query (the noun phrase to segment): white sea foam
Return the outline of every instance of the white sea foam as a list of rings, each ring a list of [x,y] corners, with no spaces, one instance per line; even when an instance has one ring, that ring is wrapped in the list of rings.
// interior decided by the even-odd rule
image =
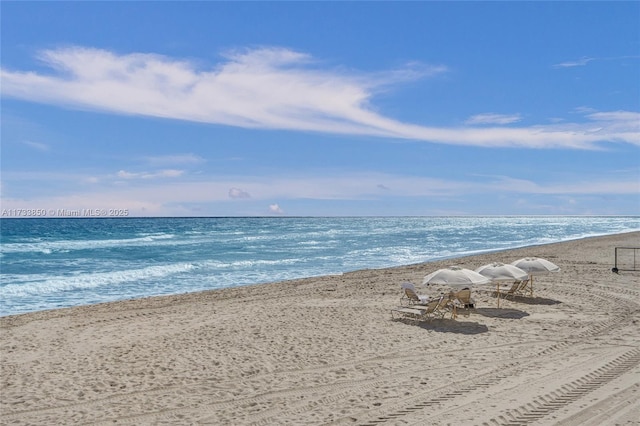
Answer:
[[[47,295],[68,291],[116,286],[128,282],[137,282],[154,278],[161,278],[188,271],[193,268],[193,264],[185,263],[157,266],[151,266],[139,269],[120,270],[108,272],[74,274],[67,276],[48,276],[44,274],[37,274],[22,276],[5,276],[6,280],[13,283],[0,287],[0,300],[10,297],[20,296]]]
[[[47,254],[54,252],[61,252],[77,250],[100,249],[116,247],[139,246],[149,245],[149,243],[158,244],[187,244],[194,243],[190,241],[166,242],[175,236],[171,234],[160,234],[158,235],[150,235],[124,239],[86,240],[70,240],[48,241],[29,242],[19,243],[6,243],[0,246],[0,253],[12,253],[31,252]]]
[[[640,230],[639,217],[540,217],[293,218],[177,219],[165,218],[113,221],[36,220],[30,221],[3,222],[0,281],[0,315],[128,298],[195,291],[347,272],[359,269],[388,267],[592,236]]]

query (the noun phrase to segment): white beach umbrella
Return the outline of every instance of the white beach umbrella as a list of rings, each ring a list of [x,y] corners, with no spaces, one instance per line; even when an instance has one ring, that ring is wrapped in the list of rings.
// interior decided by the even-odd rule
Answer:
[[[491,282],[496,283],[496,289],[498,297],[497,301],[498,308],[500,304],[500,290],[499,283],[510,281],[512,282],[525,280],[529,277],[527,272],[513,265],[496,262],[479,267],[474,271],[491,280]]]
[[[560,271],[559,267],[546,259],[534,257],[526,257],[513,262],[511,264],[527,272],[529,276],[530,295],[533,296],[533,276],[538,275],[543,275],[552,272]]]
[[[422,283],[423,286],[436,285],[444,285],[456,288],[470,287],[476,285],[487,284],[491,282],[489,279],[472,270],[466,269],[455,266],[451,266],[446,268],[440,269],[425,276]]]

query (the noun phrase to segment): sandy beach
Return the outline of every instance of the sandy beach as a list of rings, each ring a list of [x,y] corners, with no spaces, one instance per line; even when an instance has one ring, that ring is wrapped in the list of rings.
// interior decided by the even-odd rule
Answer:
[[[0,352],[1,358],[0,425],[74,425],[78,424],[189,425],[632,425],[640,425],[640,271],[612,273],[614,246],[640,247],[640,232],[636,232],[539,246],[386,269],[357,271],[344,274],[166,297],[159,297],[41,312],[0,318]],[[446,288],[425,289],[418,286],[427,273],[452,264],[472,269],[493,261],[508,263],[526,256],[544,257],[561,267],[561,271],[535,278],[534,297],[519,297],[499,303],[490,291],[472,290],[477,306],[452,319],[448,317],[417,323],[392,319],[390,310],[400,304],[400,283],[411,280],[423,294],[438,294]]]

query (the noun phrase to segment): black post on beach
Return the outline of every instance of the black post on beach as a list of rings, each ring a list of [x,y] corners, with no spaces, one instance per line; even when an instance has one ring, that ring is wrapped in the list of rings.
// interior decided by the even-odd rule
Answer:
[[[618,248],[619,247],[615,247],[614,252],[614,267],[612,268],[612,272],[618,274],[617,262]]]

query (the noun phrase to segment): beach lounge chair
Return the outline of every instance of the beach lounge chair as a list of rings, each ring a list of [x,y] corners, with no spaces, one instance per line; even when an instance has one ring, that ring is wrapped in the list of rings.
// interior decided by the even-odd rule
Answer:
[[[401,306],[391,310],[392,319],[407,318],[417,322],[419,321],[430,320],[435,317],[443,318],[444,313],[442,305],[448,301],[445,297],[439,297],[431,300],[424,305],[415,304],[408,306]]]
[[[449,293],[448,298],[449,302],[448,307],[451,312],[451,318],[456,318],[459,309],[467,309],[475,307],[475,301],[471,297],[471,290],[467,288],[458,291]]]
[[[429,302],[430,298],[429,296],[421,295],[418,294],[413,283],[406,282],[401,285],[403,292],[403,294],[400,300],[401,305],[409,305],[416,304],[423,305]]]
[[[516,295],[522,295],[526,294],[526,289],[529,284],[529,280],[525,280],[521,281],[516,281],[509,287],[499,287],[502,298],[506,299],[506,298],[510,297],[514,299]]]
[[[499,292],[500,297],[505,298],[508,296],[513,296],[517,294],[517,292],[521,285],[521,281],[516,281],[510,286],[500,286],[493,292],[497,295]]]
[[[455,318],[457,315],[457,307],[450,298],[446,295],[442,295],[439,300],[439,302],[434,312],[434,316],[438,316],[439,318],[443,318],[447,313],[451,313],[451,318]]]
[[[471,298],[471,290],[467,288],[449,294],[449,299],[455,302],[457,301],[458,306],[465,308],[475,308],[475,300]]]
[[[520,281],[520,285],[515,292],[519,295],[533,295],[533,291],[531,282],[529,279],[525,279],[527,280]]]
[[[471,297],[471,290],[467,288],[455,292],[451,292],[444,297],[443,302],[439,308],[443,315],[451,312],[451,318],[454,319],[458,316],[458,310],[471,308],[475,306],[475,301]]]

